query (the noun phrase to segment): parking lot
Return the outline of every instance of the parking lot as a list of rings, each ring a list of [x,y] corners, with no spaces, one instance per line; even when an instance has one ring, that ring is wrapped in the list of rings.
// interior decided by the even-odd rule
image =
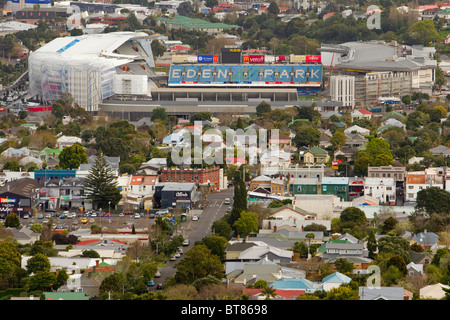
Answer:
[[[114,214],[110,215],[97,213],[93,214],[85,214],[72,212],[62,213],[58,213],[40,212],[35,216],[25,219],[21,219],[22,226],[30,226],[35,223],[47,224],[51,220],[56,229],[65,229],[69,231],[74,231],[80,229],[90,229],[92,225],[96,225],[100,227],[112,230],[131,229],[134,224],[135,229],[144,229],[155,223],[155,218],[146,213],[138,214],[140,215],[131,214],[127,215],[121,214]]]

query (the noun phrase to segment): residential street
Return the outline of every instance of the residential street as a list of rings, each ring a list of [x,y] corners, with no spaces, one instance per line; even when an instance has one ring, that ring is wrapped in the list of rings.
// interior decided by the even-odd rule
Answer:
[[[229,206],[233,204],[227,205],[224,204],[224,198],[230,198],[232,202],[233,194],[233,188],[230,188],[219,193],[210,194],[208,195],[207,204],[203,211],[198,210],[200,217],[196,222],[192,220],[192,213],[190,216],[188,221],[182,226],[181,233],[185,239],[191,240],[189,246],[183,246],[183,252],[185,252],[191,248],[195,243],[195,242],[200,240],[207,236],[212,234],[211,228],[214,221],[221,219],[225,214]],[[174,275],[176,271],[173,267],[178,261],[184,257],[183,255],[175,261],[168,261],[166,265],[159,268],[162,277],[155,279],[155,284],[161,283],[165,283],[166,278]],[[156,291],[156,286],[151,289]]]

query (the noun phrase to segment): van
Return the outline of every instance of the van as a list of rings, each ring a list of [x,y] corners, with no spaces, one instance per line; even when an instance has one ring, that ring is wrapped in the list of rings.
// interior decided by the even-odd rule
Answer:
[[[231,203],[229,198],[225,198],[224,203],[224,204],[229,205]]]

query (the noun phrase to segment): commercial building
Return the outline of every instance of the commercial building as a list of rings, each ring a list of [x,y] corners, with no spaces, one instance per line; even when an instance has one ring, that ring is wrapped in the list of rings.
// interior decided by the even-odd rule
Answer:
[[[445,189],[445,170],[442,168],[428,168],[423,171],[412,171],[406,173],[406,184],[405,189],[406,197],[405,201],[417,201],[417,193],[421,190],[431,187],[436,187],[441,189]]]
[[[23,178],[7,182],[0,188],[0,218],[4,219],[10,212],[15,212],[21,219],[26,215],[31,216],[33,209],[36,205],[37,201],[36,201],[39,190],[43,184],[31,178]]]
[[[354,95],[354,107],[364,107],[377,104],[380,97],[399,97],[410,94],[415,91],[420,92],[431,93],[435,78],[434,73],[438,63],[434,59],[435,47],[430,47],[401,45],[396,43],[386,43],[382,41],[371,41],[369,42],[349,42],[338,45],[330,44],[324,44],[318,49],[321,53],[321,60],[323,66],[335,71],[330,78],[330,92],[336,101],[341,101],[345,98],[339,96],[334,89],[341,87],[354,81],[354,88],[346,90]],[[339,77],[340,76],[351,76],[354,80]]]
[[[193,182],[197,186],[206,188],[210,191],[216,192],[220,190],[220,183],[223,172],[217,165],[216,167],[198,168],[162,168],[160,176],[162,183],[167,182]]]
[[[175,208],[175,207],[192,209],[193,205],[198,199],[198,193],[196,189],[195,183],[175,183],[160,183],[155,187],[154,202],[154,208],[160,208],[165,209],[170,207]]]

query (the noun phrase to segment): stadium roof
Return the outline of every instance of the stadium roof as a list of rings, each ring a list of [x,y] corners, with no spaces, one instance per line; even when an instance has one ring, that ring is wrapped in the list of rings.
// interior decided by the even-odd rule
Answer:
[[[322,47],[317,50],[320,52],[332,52],[345,54],[336,65],[337,67],[344,68],[375,71],[407,71],[416,70],[424,68],[436,68],[436,63],[432,57],[434,53],[434,48],[419,46],[391,45],[381,41],[370,41],[368,42],[349,42],[338,45],[334,44],[322,44]]]
[[[85,35],[79,36],[60,37],[56,38],[33,53],[35,54],[52,55],[57,56],[63,59],[78,60],[107,60],[118,66],[132,62],[134,59],[139,57],[139,55],[124,55],[113,52],[127,41],[141,37],[148,37],[147,33],[139,32],[114,32],[115,33]]]

